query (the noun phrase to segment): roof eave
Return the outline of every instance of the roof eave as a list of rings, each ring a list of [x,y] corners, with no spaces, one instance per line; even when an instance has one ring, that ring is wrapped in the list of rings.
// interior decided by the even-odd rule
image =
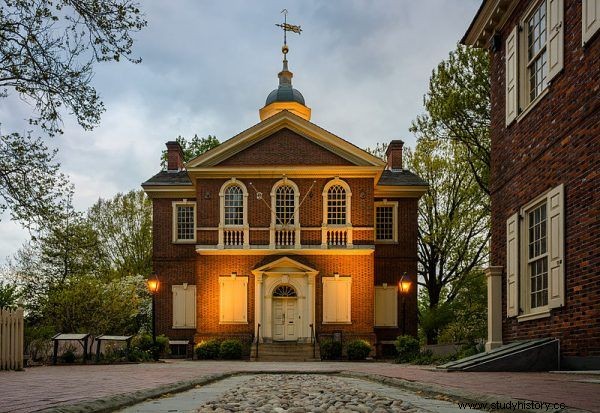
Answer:
[[[514,8],[518,4],[518,0],[484,0],[481,5],[463,37],[460,41],[461,44],[471,46],[485,48],[488,44],[490,38],[498,29],[502,27]]]

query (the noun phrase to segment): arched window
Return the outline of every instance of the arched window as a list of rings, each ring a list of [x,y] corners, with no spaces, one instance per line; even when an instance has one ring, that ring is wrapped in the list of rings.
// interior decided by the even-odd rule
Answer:
[[[286,285],[279,285],[273,292],[273,297],[296,297],[297,295],[296,291],[292,286]]]
[[[290,185],[285,184],[278,187],[275,193],[275,225],[295,225],[295,193],[294,188]]]
[[[224,225],[228,226],[239,225],[244,225],[244,195],[241,187],[235,184],[226,188],[224,194]]]
[[[334,184],[327,190],[327,224],[332,225],[345,225],[347,222],[347,201],[345,188],[339,184]]]

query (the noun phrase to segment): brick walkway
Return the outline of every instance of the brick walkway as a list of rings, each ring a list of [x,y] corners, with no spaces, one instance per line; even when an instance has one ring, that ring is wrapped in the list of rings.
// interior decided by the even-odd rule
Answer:
[[[568,406],[592,412],[600,412],[600,375],[537,373],[447,373],[416,366],[399,365],[388,363],[345,363],[327,362],[305,363],[222,362],[169,361],[165,363],[152,364],[67,366],[29,368],[22,372],[0,372],[0,412],[28,412],[148,389],[179,381],[192,379],[210,374],[237,371],[352,371],[376,374],[466,391],[472,393],[498,397],[498,401],[508,398],[559,403],[564,403]]]

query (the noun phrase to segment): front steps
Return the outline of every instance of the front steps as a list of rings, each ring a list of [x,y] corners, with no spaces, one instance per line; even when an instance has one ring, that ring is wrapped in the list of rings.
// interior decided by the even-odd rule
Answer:
[[[258,357],[256,357],[256,343],[252,343],[251,354],[251,360],[256,361],[316,361],[320,360],[319,347],[317,344],[315,351],[315,357],[313,357],[313,344],[311,343],[283,342],[274,342],[270,343],[259,343],[258,348]]]
[[[507,344],[487,352],[482,353],[438,366],[438,369],[443,369],[449,371],[497,371],[547,371],[560,369],[559,360],[559,340],[554,338],[543,338],[534,340],[518,341]]]

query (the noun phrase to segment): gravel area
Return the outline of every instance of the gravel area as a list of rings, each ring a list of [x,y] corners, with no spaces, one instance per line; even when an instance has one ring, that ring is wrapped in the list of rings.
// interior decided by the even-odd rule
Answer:
[[[402,411],[417,412],[409,406],[404,406],[401,400],[386,397],[380,394],[364,391],[355,384],[338,377],[319,375],[296,375],[277,374],[273,375],[257,375],[247,382],[245,386],[233,389],[218,399],[206,403],[198,408],[197,412],[278,412],[299,413],[312,412],[316,413],[329,412],[365,412],[382,413]]]

